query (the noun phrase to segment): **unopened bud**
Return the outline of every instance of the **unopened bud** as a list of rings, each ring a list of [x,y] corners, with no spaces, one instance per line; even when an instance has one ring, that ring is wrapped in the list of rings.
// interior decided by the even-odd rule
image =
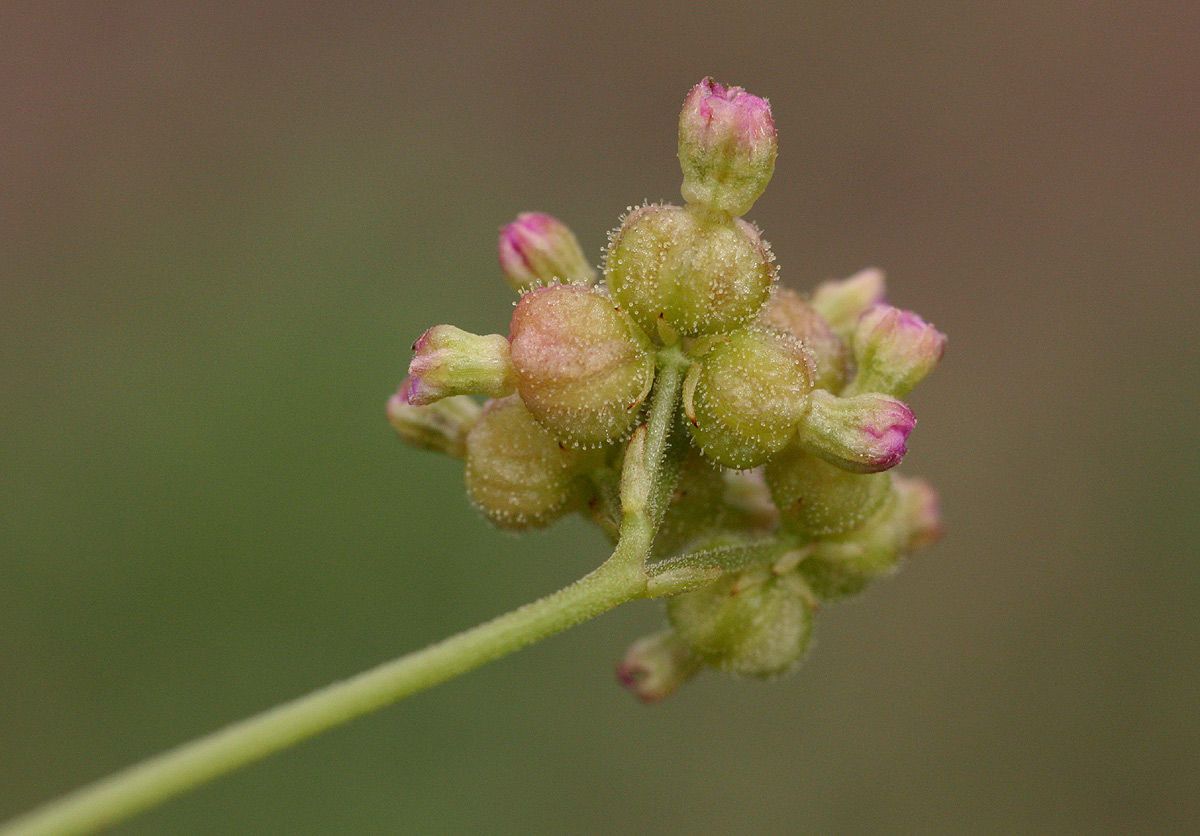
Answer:
[[[530,212],[519,214],[516,219],[500,230],[498,245],[498,255],[501,268],[507,281],[514,290],[520,293],[533,287],[554,282],[593,284],[596,279],[595,270],[587,260],[574,234],[565,224],[548,214]]]
[[[941,533],[941,523],[937,507],[937,496],[929,485],[920,479],[909,479],[898,475],[893,478],[893,487],[884,503],[862,527],[840,536],[821,540],[815,543],[811,555],[799,565],[801,573],[818,596],[831,600],[860,592],[872,579],[891,574],[906,554],[935,542]]]
[[[619,683],[645,703],[656,702],[670,695],[697,673],[702,666],[701,660],[670,629],[637,640],[631,645],[617,669],[617,676]]]
[[[743,573],[726,575],[707,587],[677,596],[668,600],[668,615],[680,638],[707,663],[722,670],[752,677],[771,677],[785,672],[801,659],[807,647],[811,629],[811,593],[795,571],[777,577],[768,569],[754,569]]]
[[[511,353],[517,391],[533,416],[559,440],[573,447],[593,447],[616,441],[630,430],[653,382],[655,362],[648,339],[624,311],[620,311],[600,290],[574,285],[561,285],[537,289],[525,294],[515,308],[510,327]]]
[[[502,335],[476,335],[451,325],[436,325],[424,332],[412,346],[415,355],[409,365],[408,402],[415,405],[426,405],[448,396],[476,394],[499,398],[513,391],[513,381],[508,342]]]
[[[775,277],[774,256],[754,226],[742,220],[714,218],[703,213],[668,204],[651,204],[632,210],[611,238],[605,261],[606,281],[617,302],[650,334],[658,333],[660,320],[682,335],[712,334],[730,330],[753,319],[767,300]]]
[[[912,550],[924,548],[938,541],[943,533],[938,493],[926,480],[918,478],[908,478],[897,475],[895,479],[895,488],[906,537],[905,549]]]
[[[885,291],[885,274],[877,268],[866,268],[845,279],[828,281],[818,285],[811,298],[811,305],[830,325],[839,336],[847,341],[853,333],[858,320],[864,311],[883,300]]]
[[[738,87],[726,87],[710,78],[706,78],[692,88],[685,100],[680,116],[678,154],[684,178],[681,191],[686,202],[717,209],[735,216],[744,215],[766,188],[773,174],[777,152],[777,136],[769,102]]]
[[[591,462],[585,454],[565,448],[531,416],[519,399],[514,396],[489,402],[466,438],[466,485],[471,500],[490,521],[502,528],[515,529],[543,526],[581,505],[586,498],[586,487],[582,475]]]
[[[807,412],[812,382],[811,360],[801,343],[789,335],[760,325],[728,335],[704,356],[698,370],[685,385],[684,404],[692,437],[707,458],[723,466],[738,469],[751,468],[763,463],[787,444]]]
[[[799,434],[800,443],[810,452],[843,469],[857,473],[872,473],[886,470],[898,464],[907,452],[906,441],[916,422],[913,413],[903,402],[885,395],[873,393],[841,398],[821,390],[815,390],[810,399],[811,407]]]
[[[465,455],[465,436],[480,415],[480,406],[468,396],[457,396],[446,398],[425,406],[412,405],[409,399],[411,392],[411,379],[406,379],[396,394],[388,400],[387,409],[388,420],[401,439],[418,448],[440,452],[460,458]]]
[[[785,525],[813,537],[824,537],[843,533],[861,527],[882,504],[891,490],[891,475],[887,473],[853,473],[829,463],[809,453],[798,445],[792,445],[770,461],[765,468],[765,477]]]
[[[760,314],[760,320],[799,339],[809,350],[814,359],[816,372],[814,382],[815,387],[834,392],[839,392],[846,380],[849,366],[849,351],[845,343],[817,311],[797,293],[791,289],[778,288]]]
[[[943,355],[947,340],[946,336],[915,313],[886,305],[874,305],[859,318],[853,339],[853,346],[858,368],[856,376],[846,393],[879,392],[903,398],[933,370]]]

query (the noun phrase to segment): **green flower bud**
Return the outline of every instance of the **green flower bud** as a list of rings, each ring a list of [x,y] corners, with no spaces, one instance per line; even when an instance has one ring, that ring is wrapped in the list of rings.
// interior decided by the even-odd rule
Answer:
[[[617,677],[620,684],[646,703],[657,702],[672,694],[700,670],[702,662],[672,631],[666,630],[637,640],[632,644],[617,669]]]
[[[633,321],[598,290],[578,285],[559,285],[534,290],[524,295],[515,307],[510,328],[511,355],[517,391],[533,416],[559,440],[572,447],[595,447],[618,440],[630,430],[653,382],[655,361],[650,342]]]
[[[811,406],[798,435],[801,445],[810,452],[843,469],[857,473],[873,473],[889,469],[899,463],[907,452],[906,441],[916,422],[912,412],[903,402],[885,395],[872,393],[842,399],[823,390],[815,390],[811,397]]]
[[[709,351],[685,384],[684,403],[693,439],[707,458],[726,467],[741,469],[751,468],[763,463],[787,444],[806,413],[813,384],[811,360],[803,345],[793,337],[766,327],[756,326],[729,335]]]
[[[892,573],[905,554],[936,541],[942,532],[936,494],[924,480],[894,476],[892,489],[881,506],[864,525],[848,533],[813,543],[813,553],[799,565],[800,571],[818,597],[829,600],[844,597],[860,592],[871,580]]]
[[[520,292],[556,281],[593,285],[596,279],[595,270],[585,257],[575,236],[567,226],[552,216],[544,213],[521,213],[514,221],[502,228],[498,242],[498,259],[506,279],[513,289]]]
[[[837,393],[847,380],[850,364],[849,351],[845,343],[825,320],[801,295],[790,289],[778,288],[760,314],[760,320],[799,339],[810,351],[814,359],[816,372],[814,382],[815,387]]]
[[[501,528],[516,529],[543,526],[584,504],[588,490],[582,475],[592,463],[588,455],[564,447],[532,417],[519,398],[515,396],[489,402],[466,438],[466,485],[471,500],[488,519]]]
[[[881,505],[891,492],[891,475],[887,473],[862,474],[849,472],[808,453],[798,445],[791,445],[771,460],[765,468],[765,478],[786,526],[812,537],[825,537],[850,531],[862,526]]]
[[[513,380],[508,341],[501,335],[475,335],[451,325],[437,325],[426,330],[413,344],[414,356],[409,367],[408,402],[415,405],[426,405],[448,396],[476,394],[499,398],[513,391]]]
[[[684,175],[682,193],[686,201],[712,207],[736,216],[745,214],[765,189],[773,174],[777,151],[777,136],[769,104],[766,100],[748,93],[741,87],[727,87],[706,77],[690,91],[680,114],[678,155]]]
[[[904,397],[933,370],[943,355],[947,341],[946,336],[915,313],[886,305],[874,305],[860,317],[853,338],[854,353],[857,361],[857,375],[846,393],[880,392],[897,397]]]
[[[387,402],[387,413],[389,421],[401,439],[416,447],[448,454],[461,459],[465,455],[466,434],[478,419],[481,411],[480,406],[468,396],[449,397],[426,406],[414,405],[409,401],[412,389],[412,379],[406,379],[396,394]]]
[[[726,575],[707,587],[679,595],[668,601],[668,616],[680,638],[707,663],[724,671],[755,677],[771,677],[785,672],[800,660],[809,644],[812,614],[811,593],[796,572],[775,576],[767,569],[755,569],[741,574]]]
[[[811,305],[843,340],[849,340],[855,329],[859,318],[867,309],[883,300],[885,289],[885,274],[877,268],[867,268],[846,279],[827,281],[818,286],[811,297]]]
[[[720,218],[669,204],[654,204],[633,209],[610,239],[605,261],[605,279],[615,299],[649,334],[659,333],[660,320],[682,336],[726,332],[753,319],[766,301],[775,278],[774,257],[754,226],[744,221]]]

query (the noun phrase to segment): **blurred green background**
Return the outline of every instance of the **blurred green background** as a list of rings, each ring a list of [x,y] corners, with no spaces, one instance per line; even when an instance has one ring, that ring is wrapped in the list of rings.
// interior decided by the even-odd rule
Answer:
[[[485,332],[504,329],[511,299],[494,263],[495,230],[519,210],[545,209],[567,220],[596,255],[626,204],[677,197],[674,125],[685,90],[706,73],[772,98],[782,145],[774,183],[752,213],[776,248],[785,282],[801,288],[876,263],[888,269],[893,302],[919,311],[951,335],[946,362],[912,399],[921,421],[904,470],[930,477],[942,492],[949,536],[862,599],[823,612],[812,657],[796,676],[769,685],[705,675],[667,703],[647,709],[614,685],[612,667],[629,641],[660,623],[655,605],[637,604],[237,774],[136,820],[126,833],[1107,832],[1188,831],[1200,818],[1200,659],[1197,450],[1197,149],[1200,7],[1193,3],[843,4],[481,4],[149,3],[0,5],[0,545],[0,819],[153,752],[477,622],[570,581],[606,554],[600,538],[576,521],[522,539],[491,531],[465,502],[458,465],[399,445],[382,416],[417,333],[437,321]]]

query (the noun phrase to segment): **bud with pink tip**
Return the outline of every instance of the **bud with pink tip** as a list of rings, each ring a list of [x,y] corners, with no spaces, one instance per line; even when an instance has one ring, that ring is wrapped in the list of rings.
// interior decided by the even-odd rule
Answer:
[[[906,442],[916,422],[913,413],[903,402],[885,395],[872,393],[845,398],[835,396],[823,390],[814,390],[810,397],[810,408],[798,436],[800,443],[808,451],[845,470],[857,473],[872,473],[886,470],[900,463],[907,451]]]
[[[847,389],[847,394],[866,392],[880,392],[902,398],[933,370],[943,355],[947,340],[946,336],[913,312],[881,304],[870,308],[859,319],[853,338],[853,348],[858,367],[856,376]]]
[[[883,300],[885,292],[885,274],[877,268],[866,268],[845,279],[827,281],[817,287],[810,300],[811,305],[829,324],[840,337],[848,340],[855,330],[859,318],[867,309]]]
[[[617,669],[617,676],[619,683],[645,703],[657,702],[671,695],[701,669],[703,663],[673,631],[666,630],[639,639],[631,645]]]
[[[475,394],[498,397],[512,392],[514,384],[508,342],[502,335],[475,335],[451,325],[436,325],[424,332],[412,346],[415,355],[410,364],[406,395],[407,402],[414,405],[425,405],[450,396]]]
[[[411,404],[412,381],[410,377],[404,381],[398,391],[387,403],[388,420],[400,438],[415,447],[444,453],[461,459],[465,454],[465,436],[480,415],[481,407],[468,396],[456,396],[443,399],[431,404],[422,406]]]
[[[684,102],[679,121],[679,158],[684,176],[682,195],[688,203],[697,204],[737,216],[744,215],[766,188],[773,174],[777,152],[777,136],[769,102],[738,87],[727,87],[708,77],[692,88]]]
[[[519,293],[534,287],[557,281],[565,283],[594,284],[596,279],[595,270],[585,257],[574,233],[563,223],[549,214],[533,212],[520,213],[515,220],[501,229],[498,242],[498,256],[501,268],[510,286]]]

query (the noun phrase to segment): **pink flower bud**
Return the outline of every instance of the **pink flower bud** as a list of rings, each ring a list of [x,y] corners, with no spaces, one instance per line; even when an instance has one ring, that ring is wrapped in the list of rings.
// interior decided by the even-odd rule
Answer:
[[[409,377],[405,383],[405,399],[412,405],[426,405],[448,396],[475,394],[497,397],[510,393],[514,386],[507,339],[499,335],[476,335],[450,325],[438,325],[428,329],[412,345],[415,355],[409,366]]]
[[[501,268],[510,286],[518,292],[556,281],[567,283],[593,284],[596,279],[595,271],[584,255],[576,237],[566,225],[549,214],[529,212],[519,214],[515,220],[500,230],[498,245],[498,255]]]
[[[846,279],[826,281],[817,287],[811,298],[811,305],[830,325],[841,338],[848,340],[853,333],[859,318],[864,311],[883,300],[885,291],[885,274],[877,268],[867,268]]]
[[[766,188],[773,174],[777,151],[777,136],[769,102],[738,87],[727,87],[706,77],[689,92],[682,109],[679,124],[679,158],[684,176],[682,195],[687,202],[709,207],[737,216],[744,215]]]
[[[898,464],[907,452],[906,441],[916,423],[914,415],[904,403],[894,398],[875,393],[846,398],[837,397],[823,390],[813,390],[810,399],[811,407],[799,434],[800,442],[808,451],[845,470],[857,473],[871,473],[886,470]]]
[[[853,347],[858,366],[857,374],[846,393],[880,392],[901,398],[933,370],[943,355],[947,340],[946,336],[913,312],[881,304],[871,307],[859,319],[853,339]]]
[[[468,396],[449,397],[427,406],[413,405],[410,400],[413,388],[409,377],[387,404],[387,415],[390,423],[401,439],[416,447],[448,454],[460,458],[465,454],[465,436],[478,418],[481,410],[478,404]]]
[[[532,415],[559,440],[572,447],[594,447],[617,440],[631,428],[638,415],[638,408],[649,392],[654,376],[654,360],[649,341],[632,320],[599,290],[575,285],[561,285],[537,289],[525,294],[517,304],[510,325],[511,354],[517,391]]]
[[[640,639],[634,642],[617,668],[617,676],[619,683],[645,703],[657,702],[670,695],[697,673],[702,666],[701,660],[669,629]]]
[[[906,535],[904,547],[909,551],[924,548],[938,541],[942,537],[944,529],[941,519],[939,500],[936,490],[924,479],[895,476],[895,485],[899,507],[898,513],[903,522],[903,528]]]

